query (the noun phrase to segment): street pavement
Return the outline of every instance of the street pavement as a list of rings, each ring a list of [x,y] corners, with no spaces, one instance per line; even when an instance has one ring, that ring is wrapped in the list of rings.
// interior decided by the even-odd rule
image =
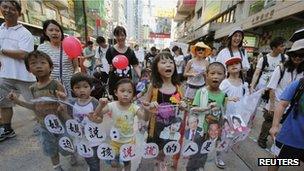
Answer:
[[[35,124],[34,117],[31,111],[28,110],[21,107],[14,107],[15,112],[12,125],[16,132],[17,136],[0,143],[0,171],[7,171],[53,171],[49,157],[44,156],[40,148],[39,138],[33,134],[33,129]],[[234,147],[222,156],[227,165],[226,171],[248,171],[252,170],[257,171],[266,171],[268,167],[261,167],[257,166],[257,158],[261,157],[265,158],[268,157],[272,157],[271,153],[267,150],[261,149],[256,142],[261,126],[263,120],[261,112],[258,112],[253,125],[254,125],[249,137]],[[80,157],[78,157],[78,164],[75,166],[71,166],[68,161],[69,157],[61,157],[61,162],[64,169],[74,171],[87,171],[87,166],[84,160]],[[205,171],[215,171],[220,170],[212,162],[206,165]],[[286,167],[279,169],[281,170],[304,171],[304,167],[303,165],[299,167]],[[180,160],[177,170],[185,170],[185,164],[184,160]],[[140,161],[138,158],[132,162],[132,170],[136,170],[136,169]],[[139,141],[143,141],[142,135],[137,135]],[[103,170],[110,170],[109,167],[103,165]],[[270,149],[272,142],[269,138],[268,147]],[[147,171],[152,169],[150,168],[144,168],[139,169]],[[107,122],[107,117],[104,122],[109,124],[108,129],[110,126],[111,122]],[[172,168],[167,170],[173,170]]]

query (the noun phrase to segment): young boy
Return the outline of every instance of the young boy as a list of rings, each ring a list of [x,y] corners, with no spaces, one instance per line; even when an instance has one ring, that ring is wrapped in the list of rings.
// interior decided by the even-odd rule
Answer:
[[[61,171],[62,169],[60,165],[59,152],[64,155],[70,154],[64,151],[60,151],[59,147],[58,142],[61,136],[56,135],[49,132],[46,128],[44,121],[45,116],[51,113],[58,115],[61,120],[65,120],[70,117],[66,114],[62,113],[58,111],[59,103],[55,102],[32,103],[20,100],[14,92],[11,92],[8,96],[8,98],[18,105],[34,110],[36,115],[37,121],[39,125],[40,129],[40,134],[42,142],[42,148],[46,156],[50,157],[53,165],[54,170]],[[42,52],[38,51],[34,51],[25,56],[25,65],[27,70],[37,77],[37,82],[30,87],[30,90],[34,98],[44,97],[63,98],[65,97],[64,88],[62,84],[57,81],[50,78],[51,73],[53,68],[53,64],[51,58],[46,54]]]
[[[209,121],[214,120],[219,121],[223,115],[223,112],[226,105],[227,95],[219,89],[219,86],[225,77],[225,66],[219,62],[215,62],[208,65],[206,72],[206,86],[202,88],[197,91],[193,102],[193,106],[197,106],[190,109],[196,113],[200,113],[199,120],[199,124],[198,126],[202,128],[204,132],[207,132],[209,127]],[[217,152],[216,159],[215,161],[218,168],[225,168],[225,164],[221,157],[221,153]]]
[[[70,84],[73,92],[76,97],[75,99],[70,100],[70,102],[73,106],[73,110],[72,108],[71,111],[73,118],[77,120],[82,126],[86,125],[88,121],[88,119],[98,123],[102,122],[102,118],[98,118],[93,116],[94,111],[98,107],[99,103],[97,99],[93,97],[90,96],[93,87],[92,83],[92,79],[86,75],[82,73],[77,73],[72,76]],[[76,143],[80,142],[87,145],[87,146],[92,148],[94,152],[93,157],[85,158],[86,161],[91,171],[100,170],[100,161],[98,157],[97,156],[97,148],[100,143],[96,143],[90,142],[84,137],[80,139],[76,139]]]

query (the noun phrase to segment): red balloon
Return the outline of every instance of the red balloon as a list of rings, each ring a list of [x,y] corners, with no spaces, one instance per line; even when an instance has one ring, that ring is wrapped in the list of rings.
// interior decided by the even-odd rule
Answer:
[[[118,55],[113,58],[112,63],[115,68],[123,70],[124,69],[128,67],[129,63],[128,58],[126,56],[122,55]]]
[[[67,54],[70,59],[72,59],[76,58],[82,54],[82,49],[80,41],[76,38],[72,36],[67,36],[69,37],[64,38],[62,44],[64,52]]]

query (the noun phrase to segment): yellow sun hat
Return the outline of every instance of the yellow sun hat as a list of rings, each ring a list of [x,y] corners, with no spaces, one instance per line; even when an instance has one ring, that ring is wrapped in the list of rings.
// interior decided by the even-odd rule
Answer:
[[[197,42],[195,45],[191,46],[191,52],[195,57],[196,51],[196,47],[200,47],[206,49],[204,50],[205,54],[205,57],[209,56],[211,53],[212,52],[210,47],[203,42]]]

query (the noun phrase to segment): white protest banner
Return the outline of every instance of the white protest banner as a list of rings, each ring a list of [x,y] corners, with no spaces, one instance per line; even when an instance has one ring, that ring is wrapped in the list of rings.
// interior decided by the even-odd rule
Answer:
[[[185,158],[186,157],[193,155],[197,153],[199,149],[198,150],[198,145],[194,142],[190,141],[184,145],[182,150],[182,154]]]
[[[120,149],[120,159],[123,161],[130,161],[135,158],[136,154],[135,145],[133,144],[125,144],[121,146]]]
[[[99,159],[104,160],[113,160],[115,158],[115,154],[114,150],[113,150],[111,145],[104,143],[102,144],[100,144],[97,149],[97,155]]]
[[[172,156],[176,154],[180,151],[180,147],[181,148],[179,143],[176,141],[171,141],[166,144],[165,145],[163,149],[165,155],[170,156]]]
[[[61,137],[59,141],[59,145],[63,150],[73,153],[75,151],[72,141],[71,142],[70,138],[66,137]]]
[[[202,154],[206,154],[212,152],[214,149],[215,151],[215,148],[216,140],[206,140],[202,145],[202,147],[200,153]]]
[[[63,126],[61,122],[57,116],[53,114],[49,114],[45,117],[44,122],[48,131],[55,134],[63,134],[65,131]]]
[[[105,141],[106,135],[103,131],[100,126],[94,123],[89,121],[85,126],[84,130],[85,134],[85,137],[91,142],[98,142],[96,143],[100,142],[100,143],[104,141]]]
[[[83,133],[82,132],[82,125],[78,123],[78,121],[74,119],[70,119],[66,121],[65,126],[66,124],[67,133],[72,136],[74,137],[81,138],[82,138]]]
[[[159,152],[159,148],[157,144],[153,143],[147,143],[145,144],[144,145],[144,153],[142,157],[146,159],[154,158],[158,156]]]
[[[93,150],[92,148],[87,146],[86,144],[80,143],[77,145],[77,150],[79,155],[85,158],[89,158],[93,156]]]

